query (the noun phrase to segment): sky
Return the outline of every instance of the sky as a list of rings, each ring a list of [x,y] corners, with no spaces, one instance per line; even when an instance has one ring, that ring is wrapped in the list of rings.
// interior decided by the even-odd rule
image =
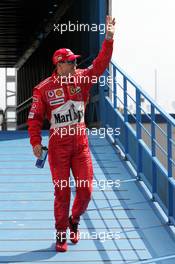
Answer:
[[[174,94],[175,78],[175,36],[174,32],[175,18],[175,0],[112,0],[112,15],[116,17],[116,28],[113,57],[113,60],[147,92],[161,106],[168,112],[175,113],[175,98]],[[5,109],[4,70],[0,68],[0,107]],[[155,96],[155,73],[157,73],[157,96]]]
[[[112,14],[117,19],[114,49],[113,57],[114,61],[146,91],[152,98],[156,99],[156,102],[168,112],[175,113],[175,98],[174,94],[175,84],[175,36],[174,32],[175,18],[175,1],[173,0],[112,0]],[[155,77],[157,71],[157,96],[155,96]]]

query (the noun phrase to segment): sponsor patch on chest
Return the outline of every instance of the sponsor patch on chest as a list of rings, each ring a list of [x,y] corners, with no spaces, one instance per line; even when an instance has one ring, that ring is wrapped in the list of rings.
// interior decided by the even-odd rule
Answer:
[[[69,100],[63,105],[58,108],[54,109],[52,112],[51,124],[51,128],[61,127],[64,126],[70,125],[82,122],[84,122],[84,102],[82,101],[75,101]]]
[[[70,96],[71,95],[73,95],[81,92],[81,88],[79,87],[70,86],[69,89]]]
[[[48,103],[52,106],[62,104],[65,102],[64,98],[60,98],[60,99],[53,100]]]
[[[63,88],[59,88],[57,89],[46,91],[46,97],[48,101],[54,100],[59,98],[63,98],[64,96],[64,92]]]
[[[29,112],[28,119],[33,119],[35,114],[34,112]]]

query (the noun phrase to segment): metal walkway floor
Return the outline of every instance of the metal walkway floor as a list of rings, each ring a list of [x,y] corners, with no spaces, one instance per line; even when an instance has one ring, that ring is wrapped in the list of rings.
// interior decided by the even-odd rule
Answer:
[[[1,132],[0,137],[0,252],[0,263],[69,263],[90,263],[94,264],[107,263],[150,263],[171,264],[175,264],[175,238],[167,225],[161,219],[155,210],[152,204],[143,191],[139,184],[128,170],[125,162],[120,159],[113,148],[106,139],[101,139],[96,136],[90,137],[90,143],[95,175],[94,179],[98,181],[98,186],[94,186],[93,198],[89,205],[87,212],[82,217],[80,227],[81,232],[86,234],[77,245],[73,245],[68,241],[69,251],[65,253],[55,253],[54,248],[55,237],[54,228],[53,203],[53,187],[48,165],[43,169],[38,169],[34,166],[35,162],[26,132]],[[115,185],[111,188],[104,188],[110,180],[120,180],[120,186]],[[76,192],[72,190],[72,200]],[[47,142],[46,134],[43,141]]]

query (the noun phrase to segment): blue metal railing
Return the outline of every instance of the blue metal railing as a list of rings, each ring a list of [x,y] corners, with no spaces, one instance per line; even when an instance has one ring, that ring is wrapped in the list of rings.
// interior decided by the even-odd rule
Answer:
[[[106,70],[104,74],[108,80],[110,75],[112,82],[110,83],[106,83],[105,88],[101,86],[100,93],[100,103],[101,125],[115,129],[116,127],[120,127],[120,136],[112,136],[124,153],[127,159],[131,162],[137,173],[138,179],[142,179],[149,189],[152,194],[152,200],[157,201],[167,215],[169,224],[175,224],[175,151],[173,151],[175,147],[175,142],[174,138],[175,130],[175,120],[168,114],[138,85],[117,65],[112,61],[110,64],[109,70]],[[157,122],[157,116],[161,117],[163,123]],[[148,120],[145,124],[143,117],[143,115]],[[147,107],[150,109],[144,109]],[[147,106],[145,104],[147,101]]]

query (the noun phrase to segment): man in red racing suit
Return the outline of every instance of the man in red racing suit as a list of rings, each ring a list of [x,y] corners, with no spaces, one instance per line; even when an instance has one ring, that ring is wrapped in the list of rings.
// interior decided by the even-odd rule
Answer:
[[[55,193],[54,207],[55,225],[57,236],[56,251],[67,251],[66,234],[68,225],[72,234],[71,241],[76,244],[79,239],[78,223],[81,216],[85,211],[91,198],[92,189],[93,171],[92,164],[84,120],[85,107],[89,96],[89,92],[94,82],[94,77],[99,77],[104,71],[108,65],[111,58],[113,46],[113,39],[115,20],[108,16],[106,24],[106,36],[101,49],[97,57],[89,68],[83,69],[76,69],[75,60],[80,55],[75,55],[70,49],[61,49],[56,51],[53,56],[53,62],[57,67],[56,71],[48,78],[35,87],[33,91],[33,100],[28,119],[28,129],[30,140],[35,156],[39,158],[42,152],[41,137],[40,133],[42,128],[43,120],[46,116],[50,123],[50,132],[48,157]],[[70,196],[70,167],[72,171],[76,185],[76,194],[72,208],[72,214],[69,218]]]

